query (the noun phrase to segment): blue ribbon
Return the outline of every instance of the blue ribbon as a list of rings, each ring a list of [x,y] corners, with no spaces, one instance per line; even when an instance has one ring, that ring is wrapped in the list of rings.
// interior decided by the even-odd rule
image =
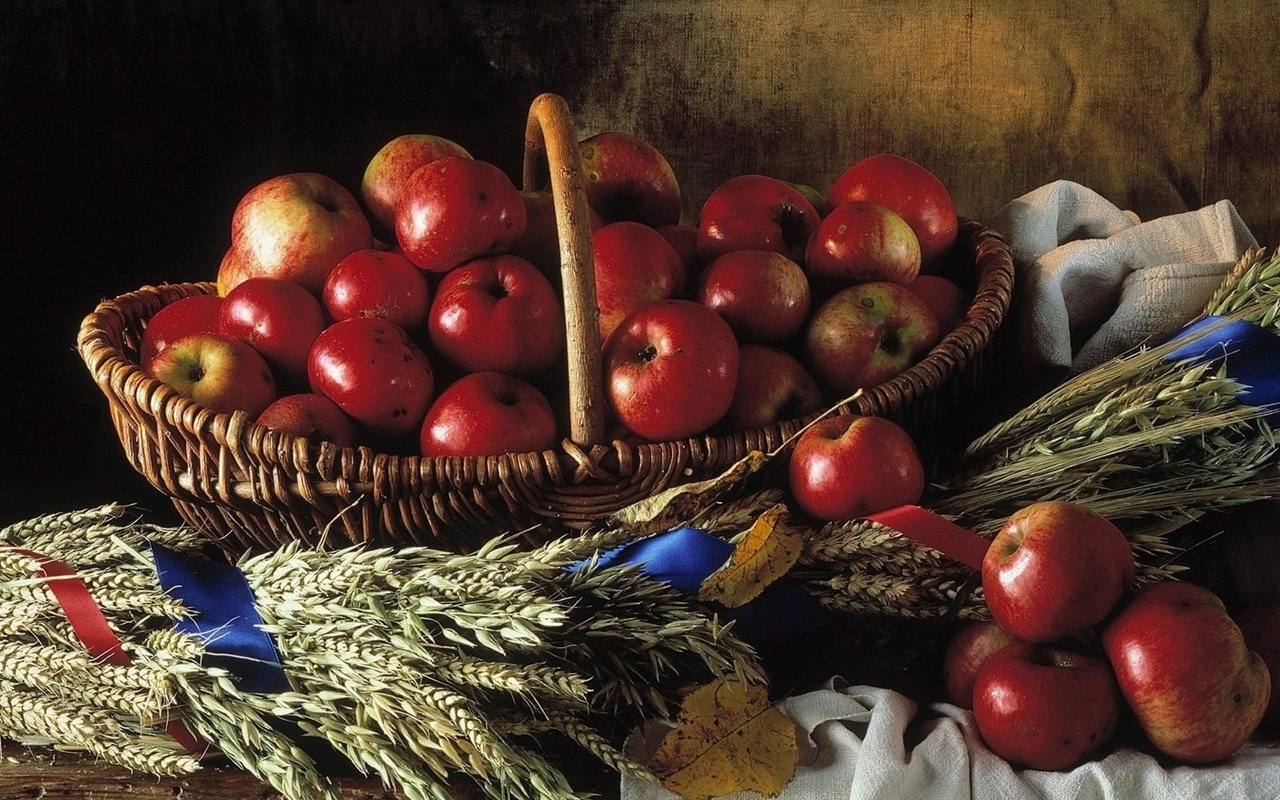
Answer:
[[[1218,316],[1210,316],[1189,324],[1172,337],[1171,341],[1187,341],[1166,356],[1171,361],[1189,360],[1197,364],[1225,359],[1226,373],[1230,378],[1246,387],[1239,397],[1243,403],[1259,407],[1280,404],[1280,336],[1258,325],[1242,320],[1232,320]]]
[[[208,663],[224,668],[238,677],[242,690],[259,693],[278,693],[291,689],[271,638],[263,629],[263,621],[256,608],[252,590],[240,570],[234,565],[172,551],[152,542],[151,549],[162,589],[192,611],[192,617],[175,622],[176,629],[199,638],[206,646]]]
[[[716,603],[709,603],[721,618],[732,621],[735,634],[754,649],[771,677],[771,690],[782,690],[790,683],[814,684],[849,669],[851,639],[839,632],[837,616],[823,606],[797,582],[785,578],[773,582],[755,599],[737,608],[729,608]],[[734,549],[732,544],[698,529],[686,526],[624,545],[601,554],[597,560],[600,568],[628,564],[638,566],[646,575],[695,596],[703,581],[728,560]],[[580,569],[588,562],[581,562],[573,568]]]

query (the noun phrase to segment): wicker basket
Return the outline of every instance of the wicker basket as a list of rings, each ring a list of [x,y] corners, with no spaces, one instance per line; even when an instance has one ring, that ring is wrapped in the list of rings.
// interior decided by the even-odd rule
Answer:
[[[753,450],[772,450],[783,445],[808,419],[792,420],[758,430],[640,445],[605,440],[601,371],[587,209],[574,128],[567,105],[556,95],[541,95],[530,107],[525,146],[524,185],[533,187],[549,175],[560,235],[568,346],[569,436],[555,450],[469,458],[424,458],[309,442],[260,427],[242,413],[213,413],[142,372],[137,357],[141,333],[156,311],[180,297],[216,292],[214,283],[147,286],[99,304],[81,325],[77,348],[109,403],[111,416],[129,463],[174,503],[181,516],[232,552],[271,548],[295,539],[337,545],[360,542],[397,545],[426,544],[462,552],[506,529],[537,539],[562,526],[586,526],[635,501],[682,482],[712,476]],[[959,245],[972,257],[976,292],[965,319],[913,368],[857,397],[846,410],[895,418],[922,438],[948,423],[981,384],[982,362],[1012,300],[1013,268],[1009,250],[999,236],[977,222],[962,221]]]

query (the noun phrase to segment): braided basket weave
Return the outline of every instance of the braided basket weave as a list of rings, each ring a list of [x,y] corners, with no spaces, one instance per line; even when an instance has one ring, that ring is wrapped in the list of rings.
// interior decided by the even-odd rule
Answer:
[[[787,421],[756,430],[647,444],[605,440],[603,391],[588,213],[574,127],[567,105],[556,95],[541,95],[531,105],[525,144],[524,185],[534,187],[544,174],[550,178],[560,236],[568,348],[569,434],[556,450],[477,457],[428,458],[380,453],[368,448],[316,444],[258,426],[243,413],[215,413],[183,397],[138,367],[138,346],[148,320],[163,306],[185,296],[215,293],[214,283],[150,285],[101,303],[82,321],[77,349],[110,406],[111,417],[130,465],[173,501],[180,515],[232,553],[273,548],[293,539],[336,546],[361,542],[392,545],[422,544],[463,552],[503,531],[521,531],[536,541],[556,527],[584,527],[631,503],[683,482],[711,477],[754,450],[770,451],[784,445],[810,418]],[[977,222],[963,220],[958,245],[972,261],[975,294],[964,320],[911,369],[851,400],[842,410],[891,417],[926,439],[937,429],[948,427],[981,384],[982,363],[1012,301],[1013,269],[1010,251],[999,235]]]

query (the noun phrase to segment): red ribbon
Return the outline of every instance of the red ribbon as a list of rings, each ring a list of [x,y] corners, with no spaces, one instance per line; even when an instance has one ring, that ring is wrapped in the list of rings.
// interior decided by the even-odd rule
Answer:
[[[916,505],[907,504],[870,515],[866,519],[885,525],[976,570],[981,570],[983,558],[990,543],[987,539],[943,517]]]
[[[117,666],[130,666],[132,662],[102,611],[77,573],[67,565],[47,555],[21,548],[14,548],[14,551],[36,560],[40,567],[42,576],[67,618],[73,630],[94,659]],[[163,724],[164,730],[191,754],[207,751],[209,746],[193,733],[178,719],[168,719]]]

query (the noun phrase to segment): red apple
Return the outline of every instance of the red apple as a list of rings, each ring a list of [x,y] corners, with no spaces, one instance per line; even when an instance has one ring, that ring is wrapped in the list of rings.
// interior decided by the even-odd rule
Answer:
[[[943,654],[943,684],[947,699],[953,704],[962,708],[972,708],[974,687],[978,673],[991,657],[1008,645],[1019,640],[993,621],[977,620],[965,624],[950,637]]]
[[[527,223],[524,201],[508,176],[498,167],[488,162],[457,156],[444,156],[413,171],[405,181],[396,207],[395,233],[400,249],[409,260],[426,272],[443,273],[474,257],[507,252],[524,233]]]
[[[214,333],[196,333],[177,339],[153,358],[150,371],[154,377],[173,388],[178,394],[216,412],[223,413],[242,411],[254,418],[276,398],[277,391],[274,378],[267,363],[257,351],[242,341]]]
[[[1080,505],[1061,501],[1041,501],[1021,508],[1007,519],[987,550],[982,563],[982,582],[985,599],[994,620],[1015,636],[1033,642],[1053,642],[1097,624],[1109,614],[1134,581],[1136,560],[1126,536],[1108,519]]]
[[[139,364],[145,372],[151,372],[151,364],[156,354],[178,339],[194,333],[216,333],[222,298],[216,295],[193,295],[175,300],[160,309],[148,320],[139,345]]]
[[[602,343],[629,313],[648,302],[675,297],[684,283],[683,266],[677,253],[665,239],[651,227],[637,222],[622,221],[608,224],[595,231],[592,237],[592,245],[600,334]]]
[[[231,243],[220,266],[217,279],[218,294],[225,295],[241,282],[252,277],[268,277],[293,280],[318,295],[329,272],[341,259],[353,251],[371,247],[373,239],[370,225],[355,197],[335,180],[319,173],[305,172],[278,176],[256,185],[241,198],[233,212],[231,223]]]
[[[779,253],[761,250],[738,250],[721,255],[707,265],[701,276],[697,300],[723,316],[742,343],[781,343],[801,330],[809,314],[811,298],[809,280],[800,265]]]
[[[1145,585],[1126,601],[1102,631],[1101,641],[1115,672],[1121,692],[1150,743],[1162,753],[1193,765],[1217,762],[1235,753],[1255,732],[1268,708],[1271,691],[1271,677],[1261,656],[1249,650],[1240,627],[1232,620],[1218,596],[1205,588],[1181,581],[1166,580]]]
[[[1260,656],[1266,665],[1273,682],[1280,676],[1280,605],[1251,606],[1240,610],[1232,615],[1241,629],[1247,647]],[[1280,692],[1273,688],[1269,703],[1263,717],[1262,723],[1272,729],[1280,725]]]
[[[888,207],[902,217],[916,233],[920,245],[923,267],[927,268],[945,259],[957,237],[958,219],[949,191],[935,175],[919,164],[896,154],[883,153],[870,156],[854,164],[838,177],[828,191],[826,207],[831,210],[843,203],[853,200],[873,201]]]
[[[398,252],[375,249],[365,249],[354,252],[343,259],[328,276],[323,289],[322,299],[325,310],[332,322],[360,316],[385,318],[411,332],[424,329],[431,298],[430,288],[425,274]]]
[[[461,377],[444,390],[431,406],[422,424],[420,435],[421,452],[425,456],[482,456],[506,453],[538,452],[553,448],[557,441],[555,416],[546,398],[533,386],[515,377],[494,372],[476,372]]]
[[[547,191],[521,191],[520,195],[526,210],[526,226],[524,234],[511,244],[510,253],[530,261],[552,280],[554,285],[559,285],[561,262],[560,243],[553,195]],[[593,232],[603,226],[603,221],[595,210],[588,207],[589,227]]]
[[[382,146],[367,164],[362,177],[360,193],[371,218],[388,234],[395,228],[395,209],[404,185],[410,174],[420,167],[445,156],[471,158],[470,153],[458,143],[443,137],[431,134],[403,134],[395,137]]]
[[[545,372],[557,361],[565,347],[565,327],[563,307],[549,279],[528,261],[512,254],[472,259],[446,274],[438,286],[428,317],[428,329],[433,348],[456,366],[467,372],[494,371],[530,377]]]
[[[315,339],[327,325],[324,309],[316,296],[295,281],[275,278],[255,277],[240,283],[226,295],[220,311],[218,333],[244,341],[262,354],[279,381],[285,384],[306,384],[308,354]]]
[[[820,223],[807,245],[805,256],[806,268],[816,283],[835,288],[842,288],[853,283],[884,280],[907,285],[919,274],[921,259],[920,245],[915,233],[902,217],[885,206],[871,201],[849,201],[836,206]]]
[[[659,226],[654,229],[672,246],[681,260],[687,291],[692,291],[696,286],[702,265],[697,253],[697,227],[692,225],[678,223]]]
[[[768,250],[780,253],[798,263],[803,262],[806,245],[819,224],[819,215],[812,203],[793,187],[782,181],[762,175],[747,174],[733,177],[716,187],[704,202],[699,215],[697,245],[699,257],[706,264],[727,252],[745,249]]]
[[[283,395],[267,406],[256,419],[255,423],[279,432],[307,439],[312,445],[327,441],[340,446],[353,446],[357,444],[358,434],[355,424],[333,401],[321,394],[310,392]]]
[[[853,285],[838,292],[820,305],[810,318],[805,335],[806,362],[817,378],[836,391],[848,394],[857,389],[873,387],[901,373],[925,355],[941,336],[938,320],[923,301],[904,287],[896,283],[877,281]]]
[[[992,655],[978,673],[973,690],[973,715],[980,733],[992,751],[1013,764],[1040,770],[1063,770],[1079,764],[1102,751],[1115,737],[1122,703],[1110,667],[1103,659],[1061,647],[1015,641]]]
[[[682,196],[678,181],[668,161],[651,143],[631,134],[607,130],[589,137],[579,143],[588,204],[597,211],[606,224],[623,220],[635,221],[653,227],[679,222],[682,211]]]
[[[955,281],[939,275],[921,274],[907,284],[907,288],[926,303],[939,320],[940,329],[944,334],[954,329],[963,321],[970,305],[970,297]]]
[[[788,484],[796,502],[805,513],[822,520],[844,520],[862,517],[904,504],[920,502],[925,486],[924,468],[913,440],[902,427],[885,418],[850,414],[843,414],[822,419],[806,429],[794,443],[788,467]]]
[[[738,378],[733,398],[728,411],[718,426],[725,431],[755,430],[784,420],[801,418],[819,410],[824,403],[818,383],[795,358],[781,349],[764,345],[748,344],[740,347]]]
[[[316,339],[309,356],[308,373],[312,390],[332,400],[370,434],[391,439],[418,431],[434,393],[434,376],[428,358],[401,327],[387,320],[373,317],[354,317],[331,324]]]
[[[739,348],[731,329],[718,314],[697,302],[680,299],[652,301],[629,314],[605,342],[603,355],[606,393],[610,406],[624,427],[643,438],[656,441],[681,439],[704,432],[726,414],[734,395],[739,367]]]

